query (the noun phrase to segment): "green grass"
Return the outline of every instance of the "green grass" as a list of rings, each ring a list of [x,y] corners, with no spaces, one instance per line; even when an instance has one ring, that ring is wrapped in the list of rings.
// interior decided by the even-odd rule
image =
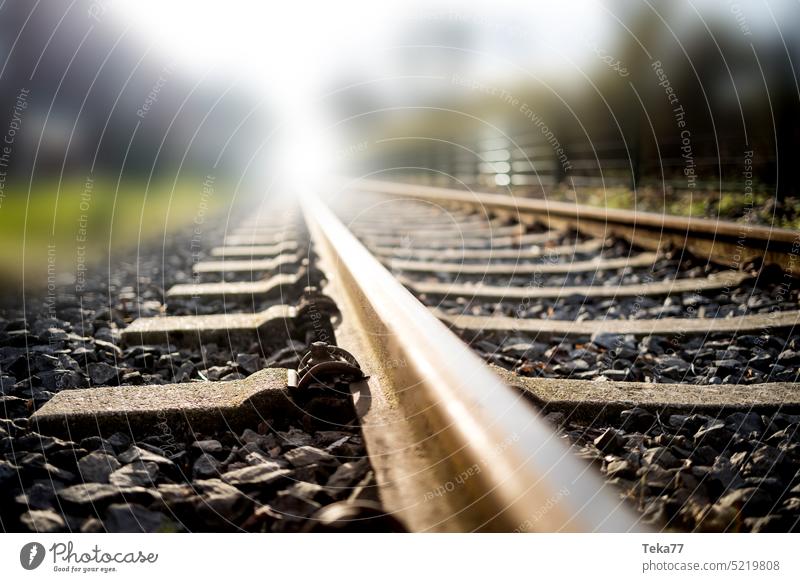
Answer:
[[[58,271],[74,272],[81,256],[85,256],[87,263],[108,255],[109,251],[148,242],[195,220],[204,202],[208,205],[207,216],[223,204],[225,190],[216,183],[214,195],[204,197],[202,178],[181,180],[174,187],[171,180],[151,184],[148,191],[144,181],[132,180],[121,183],[118,189],[115,181],[96,179],[89,190],[83,180],[72,179],[59,185],[54,181],[42,181],[34,185],[29,194],[27,184],[7,184],[4,197],[0,203],[0,268],[5,275],[17,279],[25,265],[26,280],[46,277],[48,257],[54,256]]]

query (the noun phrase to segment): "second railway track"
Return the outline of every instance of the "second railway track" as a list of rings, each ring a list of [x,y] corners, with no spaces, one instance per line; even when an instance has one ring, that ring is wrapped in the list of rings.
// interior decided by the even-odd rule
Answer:
[[[41,453],[75,450],[71,473],[81,476],[89,446],[128,433],[144,441],[115,451],[104,483],[66,481],[55,493],[65,525],[97,501],[101,524],[127,500],[141,516],[163,514],[191,529],[202,529],[185,511],[224,501],[243,505],[224,520],[227,528],[286,531],[299,528],[434,531],[626,531],[656,529],[719,531],[785,531],[797,529],[800,516],[800,345],[795,233],[720,223],[599,210],[365,180],[330,201],[302,192],[301,205],[244,221],[193,267],[195,281],[175,285],[165,291],[166,314],[129,320],[110,338],[119,357],[138,362],[164,345],[176,384],[100,387],[58,391],[30,405],[37,410],[29,420],[9,421],[21,434],[34,428],[50,443]],[[160,454],[151,426],[162,421],[183,441],[183,456]],[[205,364],[207,345],[225,347],[219,366]],[[44,515],[29,511],[3,518],[30,523]],[[12,452],[7,462],[20,468],[25,457]],[[334,345],[354,355],[362,373]]]

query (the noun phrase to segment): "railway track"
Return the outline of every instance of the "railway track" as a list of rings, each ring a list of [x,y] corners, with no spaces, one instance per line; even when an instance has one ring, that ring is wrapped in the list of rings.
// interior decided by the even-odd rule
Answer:
[[[43,450],[6,454],[9,470],[35,465],[20,485],[23,490],[62,465],[62,488],[52,493],[60,509],[30,509],[29,498],[3,521],[71,527],[82,515],[81,527],[118,526],[125,511],[182,529],[218,528],[280,531],[349,529],[431,531],[633,531],[655,529],[718,531],[789,531],[797,528],[800,514],[800,422],[797,268],[797,232],[589,208],[363,180],[330,202],[302,192],[299,209],[288,205],[242,221],[192,266],[193,282],[179,282],[164,291],[165,313],[122,321],[105,350],[140,367],[168,360],[172,383],[54,390],[26,405],[36,410],[29,420],[9,415],[9,438],[26,439],[34,429]],[[82,469],[107,463],[112,468],[99,483],[89,482]],[[166,426],[178,452],[167,454],[156,426]],[[222,347],[217,366],[207,364],[207,346]],[[26,406],[24,397],[8,395],[5,406]],[[205,521],[186,515],[203,507]],[[98,384],[127,384],[122,377]]]
[[[685,530],[726,530],[787,531],[797,527],[798,464],[797,449],[798,368],[794,359],[799,319],[795,255],[799,234],[774,229],[589,208],[378,182],[359,183],[356,193],[337,202],[339,215],[372,253],[436,316],[473,348],[508,385],[512,385],[544,411],[587,460],[597,465],[613,485],[642,512],[641,524]]]

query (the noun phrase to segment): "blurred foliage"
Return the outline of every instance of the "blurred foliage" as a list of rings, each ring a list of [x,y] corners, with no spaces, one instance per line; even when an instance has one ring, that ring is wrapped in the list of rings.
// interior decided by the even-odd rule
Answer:
[[[26,281],[37,282],[47,277],[48,258],[54,257],[57,273],[75,273],[79,263],[84,260],[87,267],[110,255],[114,250],[150,243],[197,219],[201,220],[224,204],[223,189],[216,184],[214,195],[204,194],[202,181],[187,178],[176,182],[164,180],[148,184],[144,180],[135,179],[119,182],[108,179],[96,179],[89,187],[80,179],[68,179],[60,184],[55,180],[38,181],[29,189],[27,184],[8,184],[0,209],[0,268],[3,274],[15,280],[22,275],[24,264]]]

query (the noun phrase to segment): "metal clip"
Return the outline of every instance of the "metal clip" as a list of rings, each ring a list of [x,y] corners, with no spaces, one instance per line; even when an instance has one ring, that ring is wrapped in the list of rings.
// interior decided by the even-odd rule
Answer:
[[[297,370],[298,378],[297,387],[298,391],[306,389],[314,382],[325,384],[338,381],[352,382],[366,378],[357,361],[349,352],[337,346],[331,345],[325,342],[315,342],[310,345],[310,350],[303,356]]]

